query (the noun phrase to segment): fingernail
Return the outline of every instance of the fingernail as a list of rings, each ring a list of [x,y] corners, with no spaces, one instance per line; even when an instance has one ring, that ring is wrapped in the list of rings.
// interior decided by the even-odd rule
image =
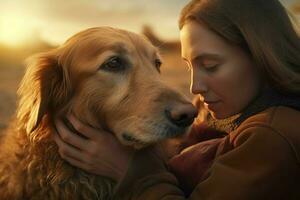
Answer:
[[[70,120],[74,120],[74,118],[75,118],[73,113],[71,111],[69,114],[68,112],[67,118]]]

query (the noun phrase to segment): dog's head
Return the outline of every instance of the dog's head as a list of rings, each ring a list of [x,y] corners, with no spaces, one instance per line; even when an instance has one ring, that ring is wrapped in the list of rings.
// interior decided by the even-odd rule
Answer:
[[[197,113],[196,109],[180,94],[163,83],[160,77],[160,58],[156,49],[151,43],[139,35],[123,30],[106,27],[92,28],[79,33],[72,37],[60,47],[51,51],[37,55],[31,59],[19,90],[20,102],[18,114],[26,123],[26,128],[28,135],[38,126],[44,116],[65,115],[71,112],[83,122],[96,128],[101,127],[107,129],[116,134],[117,138],[124,144],[138,148],[165,138],[183,133],[188,129]]]

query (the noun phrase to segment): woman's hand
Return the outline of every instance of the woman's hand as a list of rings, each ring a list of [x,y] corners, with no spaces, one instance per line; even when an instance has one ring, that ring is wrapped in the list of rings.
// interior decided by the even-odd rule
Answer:
[[[102,130],[92,128],[83,124],[79,121],[72,115],[68,116],[69,121],[77,131],[85,137],[82,137],[75,133],[71,131],[67,127],[61,120],[56,120],[55,123],[58,133],[54,133],[54,138],[59,148],[59,152],[61,157],[73,165],[94,174],[101,175],[113,178],[117,181],[124,175],[128,167],[129,161],[132,155],[133,151],[119,143],[112,133]]]

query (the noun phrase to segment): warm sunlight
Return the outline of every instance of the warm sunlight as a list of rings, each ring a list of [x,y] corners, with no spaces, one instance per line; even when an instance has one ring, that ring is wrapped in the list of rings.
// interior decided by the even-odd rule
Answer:
[[[33,33],[32,26],[28,26],[28,23],[23,17],[14,15],[8,15],[2,15],[0,23],[0,43],[3,43],[10,46],[19,46],[27,42],[27,41]]]

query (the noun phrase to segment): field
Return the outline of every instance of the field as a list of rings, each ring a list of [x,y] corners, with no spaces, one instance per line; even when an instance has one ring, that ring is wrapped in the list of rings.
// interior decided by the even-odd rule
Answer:
[[[52,47],[44,43],[39,45],[31,48],[13,49],[4,46],[0,47],[0,131],[2,131],[7,125],[9,121],[15,113],[17,97],[16,94],[19,83],[24,73],[24,65],[23,65],[25,58],[36,52],[44,51]],[[163,63],[161,71],[162,71],[162,78],[172,86],[176,88],[190,98],[192,97],[189,93],[189,73],[185,64],[181,59],[180,55],[180,51],[177,44],[176,47],[167,48],[162,51]]]

